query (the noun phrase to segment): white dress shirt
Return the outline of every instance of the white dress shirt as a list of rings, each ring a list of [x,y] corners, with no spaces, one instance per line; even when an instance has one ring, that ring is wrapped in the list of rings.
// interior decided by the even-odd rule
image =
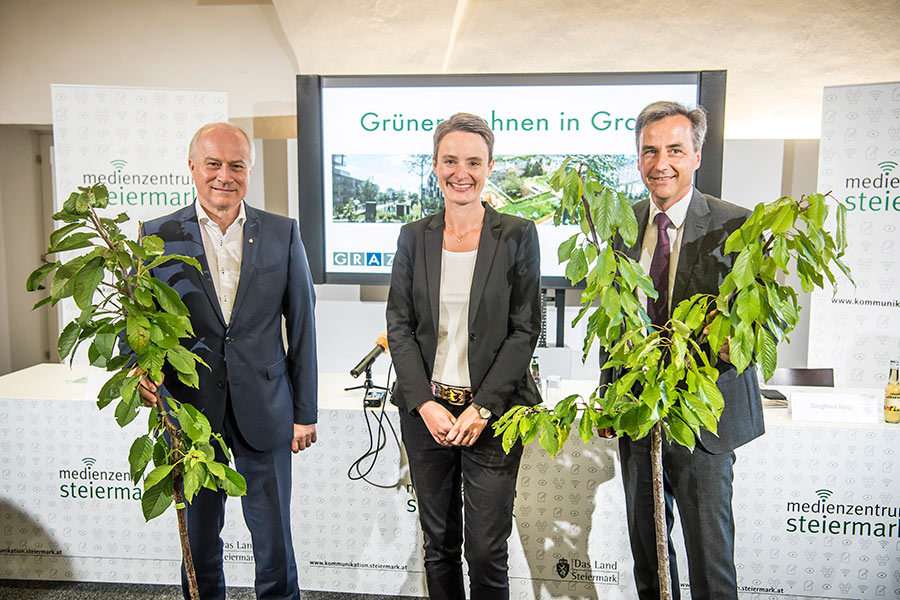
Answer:
[[[665,211],[661,211],[651,197],[649,216],[643,239],[639,261],[641,268],[649,275],[653,255],[657,243],[658,233],[656,224],[654,220],[656,215],[661,212],[665,212],[672,224],[667,229],[670,245],[670,250],[668,280],[669,316],[673,310],[672,297],[685,221],[691,198],[694,190],[692,186],[683,197]],[[638,288],[637,298],[643,307],[647,307],[647,296]]]
[[[226,324],[229,323],[239,282],[242,257],[243,229],[246,218],[244,203],[241,202],[238,216],[223,234],[218,226],[210,217],[200,203],[196,201],[196,208],[205,254],[219,302]]]
[[[469,342],[468,319],[469,301],[477,249],[466,252],[454,252],[443,249],[442,254],[438,334],[433,376],[434,381],[454,386],[467,387],[471,386],[467,351]]]

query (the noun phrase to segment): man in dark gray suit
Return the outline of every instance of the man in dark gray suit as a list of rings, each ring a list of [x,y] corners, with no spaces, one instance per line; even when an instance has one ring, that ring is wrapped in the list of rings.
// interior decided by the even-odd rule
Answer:
[[[635,126],[639,170],[652,198],[634,205],[639,227],[638,241],[629,250],[617,244],[653,278],[660,297],[647,303],[649,314],[664,323],[677,303],[697,293],[718,294],[718,286],[731,269],[734,255],[723,255],[724,240],[751,214],[744,209],[693,189],[693,174],[700,165],[702,145],[706,134],[706,116],[703,108],[690,109],[675,102],[656,102],[642,109]],[[720,350],[718,385],[725,402],[716,434],[704,431],[693,453],[683,446],[663,442],[664,485],[668,531],[673,527],[673,501],[678,504],[687,553],[692,599],[738,599],[734,557],[734,526],[732,504],[734,449],[764,433],[763,416],[756,371],[752,366],[739,375],[729,362],[727,345]],[[643,600],[659,598],[650,454],[650,435],[638,441],[620,437],[620,449],[630,542],[635,563],[634,574],[639,597]],[[669,545],[673,598],[681,598],[674,548],[670,537]],[[611,369],[601,372],[601,385],[610,383],[615,376]],[[601,351],[601,367],[607,360]]]
[[[197,203],[144,224],[141,233],[163,238],[166,253],[196,257],[203,268],[203,273],[180,261],[170,261],[154,268],[152,274],[176,290],[189,310],[194,335],[181,343],[202,358],[210,368],[198,366],[199,389],[184,386],[171,369],[164,369],[164,384],[172,398],[192,404],[208,417],[213,431],[222,434],[233,455],[236,469],[247,479],[247,494],[242,499],[243,516],[250,532],[256,566],[256,595],[261,600],[299,600],[300,595],[290,527],[291,453],[303,450],[316,441],[317,399],[317,370],[314,313],[315,293],[297,223],[291,219],[252,208],[243,202],[253,164],[253,145],[245,132],[232,124],[218,123],[202,127],[191,140],[188,162],[197,191]],[[220,535],[225,519],[225,493],[202,488],[187,509],[187,525],[201,599],[224,599],[223,542]],[[155,402],[155,384],[147,381],[142,393],[146,404]],[[221,449],[215,444],[217,460],[225,462]],[[283,320],[287,339],[282,333]]]

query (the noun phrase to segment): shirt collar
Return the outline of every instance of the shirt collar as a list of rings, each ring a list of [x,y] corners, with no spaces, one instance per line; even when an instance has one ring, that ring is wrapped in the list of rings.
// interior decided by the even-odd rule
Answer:
[[[195,208],[199,223],[207,227],[211,225],[217,228],[218,227],[200,203],[199,200],[195,200]],[[240,204],[239,212],[237,217],[233,223],[227,228],[229,229],[235,225],[242,226],[246,220],[246,212],[243,200]]]
[[[661,212],[665,212],[676,229],[681,228],[685,221],[691,198],[695,189],[691,187],[686,194],[665,211],[660,210],[651,197],[650,204],[649,223],[653,223],[656,215]]]

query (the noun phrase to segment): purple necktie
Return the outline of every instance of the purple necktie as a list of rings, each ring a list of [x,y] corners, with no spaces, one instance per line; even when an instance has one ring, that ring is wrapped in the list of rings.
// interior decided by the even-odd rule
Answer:
[[[648,297],[647,304],[648,315],[654,325],[662,326],[668,321],[668,293],[670,244],[667,228],[673,224],[665,213],[661,212],[655,216],[654,221],[658,229],[657,241],[650,267],[650,276],[658,293],[658,298],[654,301]]]

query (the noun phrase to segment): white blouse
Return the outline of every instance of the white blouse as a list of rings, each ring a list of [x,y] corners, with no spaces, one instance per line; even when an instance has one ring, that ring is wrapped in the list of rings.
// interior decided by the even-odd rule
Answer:
[[[471,385],[467,359],[468,336],[468,315],[469,301],[477,249],[466,252],[453,252],[443,248],[442,253],[438,336],[433,376],[433,380],[449,385],[467,387]]]

